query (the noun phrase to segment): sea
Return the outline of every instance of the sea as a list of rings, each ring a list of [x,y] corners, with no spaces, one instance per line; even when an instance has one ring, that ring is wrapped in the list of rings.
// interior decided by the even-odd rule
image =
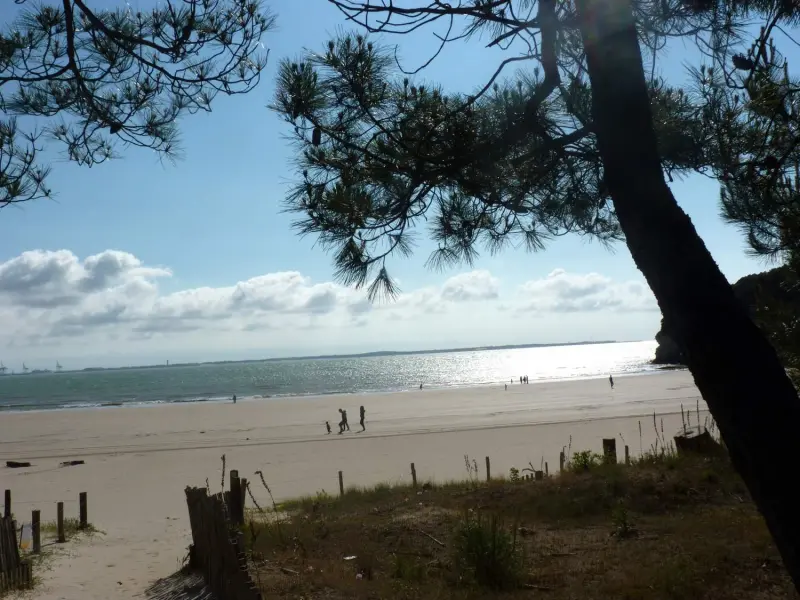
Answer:
[[[291,359],[73,371],[0,376],[0,411],[54,410],[152,405],[156,404],[230,401],[234,393],[240,401],[335,394],[389,393],[418,390],[420,385],[427,389],[497,385],[526,376],[532,382],[653,373],[658,368],[650,363],[657,344],[653,341],[494,349],[301,359]]]

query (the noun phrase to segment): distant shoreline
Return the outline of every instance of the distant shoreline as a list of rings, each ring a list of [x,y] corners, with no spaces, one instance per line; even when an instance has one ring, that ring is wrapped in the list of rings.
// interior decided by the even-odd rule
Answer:
[[[398,394],[431,392],[436,393],[457,391],[468,392],[479,390],[490,390],[494,387],[501,387],[506,380],[443,386],[430,385],[419,391],[416,386],[392,389],[351,391],[308,392],[268,395],[243,395],[238,397],[239,403],[247,403],[265,401],[310,400],[318,400],[336,397],[347,398],[356,396],[369,397],[383,397]],[[142,401],[103,401],[95,403],[85,402],[70,404],[39,406],[39,404],[22,404],[0,407],[0,415],[36,412],[67,411],[92,411],[100,409],[122,408],[129,409],[150,408],[164,406],[211,404],[231,404],[231,397],[208,397],[204,398]],[[615,379],[661,375],[676,371],[685,371],[686,367],[670,366],[654,366],[653,368],[614,374]],[[585,381],[599,379],[606,380],[606,375],[595,374],[586,376],[554,377],[530,380],[530,385],[546,385]]]
[[[302,360],[321,360],[351,358],[362,358],[396,356],[419,355],[446,353],[536,348],[628,343],[612,340],[585,341],[558,343],[482,346],[417,350],[389,351],[378,351],[361,353],[312,355],[236,360],[207,361],[164,364],[136,365],[117,367],[89,367],[74,370],[64,369],[59,374],[70,373],[95,372],[182,367],[189,367],[213,365],[240,364]],[[51,370],[36,372],[6,374],[1,377],[25,377],[52,374]]]

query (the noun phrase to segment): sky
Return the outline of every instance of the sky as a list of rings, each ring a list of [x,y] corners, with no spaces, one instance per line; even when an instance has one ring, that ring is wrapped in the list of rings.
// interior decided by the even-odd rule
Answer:
[[[622,243],[609,249],[576,236],[561,237],[536,254],[512,248],[492,257],[483,253],[474,265],[437,272],[423,266],[432,246],[421,242],[412,258],[394,258],[388,265],[403,291],[395,301],[369,304],[362,293],[333,282],[331,260],[310,238],[299,239],[290,228],[292,217],[280,211],[288,186],[295,179],[285,123],[269,110],[279,58],[297,56],[304,48],[318,50],[346,26],[341,14],[324,0],[272,1],[278,28],[263,38],[271,56],[260,86],[246,96],[218,97],[211,113],[188,116],[181,121],[183,157],[173,164],[142,148],[120,148],[123,158],[87,169],[66,161],[61,148],[52,144],[46,153],[53,170],[48,182],[56,197],[0,210],[0,359],[8,368],[53,368],[57,360],[67,368],[338,353],[533,343],[651,339],[659,328],[660,314],[648,286]],[[742,234],[719,218],[717,183],[696,175],[671,186],[729,281],[771,266],[747,255]],[[506,55],[475,40],[451,45],[424,71],[424,78],[440,82],[446,90],[467,91],[480,87]],[[386,38],[382,42],[397,45],[405,68],[415,68],[427,60],[436,41],[428,31],[410,36]],[[659,67],[671,82],[685,81],[685,64],[693,54],[677,44]],[[136,11],[152,8],[154,0],[107,1]],[[0,8],[0,23],[8,23],[16,8],[5,1]]]

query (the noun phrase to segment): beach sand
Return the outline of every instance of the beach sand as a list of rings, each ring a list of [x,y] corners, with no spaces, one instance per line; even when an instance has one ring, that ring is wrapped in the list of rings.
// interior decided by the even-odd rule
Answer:
[[[399,393],[254,400],[231,403],[207,403],[0,414],[0,460],[27,460],[34,466],[22,469],[0,468],[0,488],[12,490],[12,508],[19,521],[29,521],[32,509],[42,510],[42,521],[54,521],[57,501],[64,501],[66,515],[77,517],[79,492],[87,491],[89,520],[103,533],[57,548],[33,596],[47,600],[85,600],[146,597],[143,591],[157,579],[176,572],[191,540],[183,490],[187,485],[204,486],[207,477],[213,492],[221,488],[221,456],[225,454],[228,466],[251,480],[259,503],[268,498],[253,472],[261,470],[277,499],[324,491],[338,492],[338,471],[342,469],[346,486],[409,481],[409,464],[414,461],[419,480],[465,479],[464,455],[475,459],[484,478],[484,457],[490,456],[493,475],[507,475],[510,468],[549,463],[550,473],[558,471],[558,453],[572,441],[571,450],[591,449],[600,453],[602,438],[616,437],[621,461],[625,442],[635,456],[655,442],[653,412],[657,413],[668,439],[681,427],[681,404],[691,411],[694,425],[698,400],[703,420],[706,409],[688,371],[672,371],[655,374],[615,378],[616,388],[611,391],[607,379],[596,379],[504,385],[464,389],[408,391]],[[352,431],[341,436],[336,434],[339,407],[347,409]],[[367,432],[358,433],[358,406],[366,406]],[[85,459],[84,466],[58,467],[61,460]],[[324,421],[329,420],[335,433],[326,436]]]

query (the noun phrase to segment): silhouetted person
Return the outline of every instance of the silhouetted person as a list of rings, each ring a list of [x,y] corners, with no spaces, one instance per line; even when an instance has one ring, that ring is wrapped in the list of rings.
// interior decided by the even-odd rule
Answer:
[[[344,430],[345,422],[345,414],[342,408],[338,409],[338,410],[340,414],[340,421],[338,425],[339,427],[339,434],[342,434]]]
[[[523,378],[521,375],[519,379],[520,380],[520,384],[524,383],[523,382]]]
[[[614,382],[613,377],[611,374],[609,377],[609,381],[611,389],[614,389]]]
[[[362,431],[365,431],[365,410],[364,405],[360,406],[360,424],[362,428]]]
[[[327,434],[331,434],[331,429],[330,425],[328,421],[325,422],[325,423],[327,431]]]
[[[509,384],[505,384],[505,389],[507,392],[508,385]]]
[[[237,396],[234,394],[232,399],[234,404],[236,404],[237,400]]]
[[[421,382],[419,388],[421,390],[423,389],[423,385]]]
[[[347,414],[346,410],[342,410],[342,418],[343,430],[345,429],[350,432],[350,428],[348,422]]]

